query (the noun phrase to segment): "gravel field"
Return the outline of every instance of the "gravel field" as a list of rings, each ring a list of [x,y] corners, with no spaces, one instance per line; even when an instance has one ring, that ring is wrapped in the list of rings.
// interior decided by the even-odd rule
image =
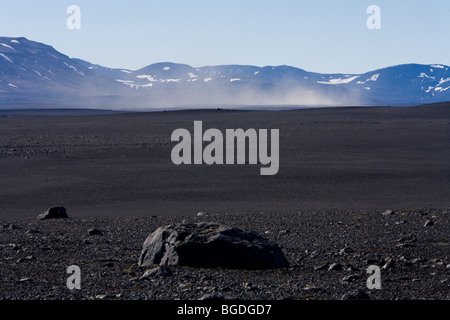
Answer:
[[[1,111],[0,124],[0,299],[29,300],[99,299],[106,300],[194,300],[206,298],[258,300],[304,299],[333,300],[352,298],[382,300],[403,299],[449,300],[450,252],[449,202],[450,180],[450,104],[443,104],[403,108],[334,108],[274,111],[207,110],[143,113],[101,114],[59,110],[54,114],[24,111],[18,113]],[[213,222],[256,232],[281,246],[290,267],[270,270],[229,270],[172,266],[155,270],[155,275],[141,279],[146,270],[137,265],[144,241],[150,233],[163,226],[183,222]],[[175,144],[170,138],[174,129],[185,128],[192,131],[195,120],[202,120],[204,128],[280,129],[280,170],[275,176],[260,176],[260,165],[173,165],[170,153]],[[39,214],[53,206],[65,206],[70,218],[58,220],[36,220]],[[77,265],[81,272],[81,289],[68,290],[68,266]],[[381,267],[381,289],[368,289],[369,266]],[[197,216],[200,210],[210,215]],[[390,208],[392,214],[382,214]]]
[[[262,212],[242,214],[235,213],[183,216],[137,218],[76,218],[37,221],[33,220],[3,221],[0,233],[0,268],[2,272],[0,299],[50,299],[54,300],[73,299],[112,299],[193,300],[209,298],[240,299],[250,300],[311,299],[333,300],[350,298],[352,293],[360,289],[371,299],[407,299],[448,300],[450,296],[450,249],[448,211],[433,209],[409,209],[396,211],[390,215],[383,215],[383,211],[300,212],[286,214],[267,214]],[[215,222],[257,232],[280,245],[290,264],[289,268],[269,270],[243,270],[211,269],[171,266],[167,274],[158,274],[140,280],[146,270],[137,266],[144,239],[158,227],[175,223],[200,221]],[[366,270],[371,264],[381,267],[381,289],[368,290],[366,282],[369,275]],[[70,265],[78,265],[81,271],[81,289],[68,290],[66,283],[71,274],[65,273]]]

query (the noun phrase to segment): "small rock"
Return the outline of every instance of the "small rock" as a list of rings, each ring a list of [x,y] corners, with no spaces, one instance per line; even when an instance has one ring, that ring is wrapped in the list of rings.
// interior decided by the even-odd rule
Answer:
[[[96,295],[95,298],[101,300],[109,299],[113,299],[120,298],[121,296],[121,294],[104,294],[102,295]]]
[[[88,232],[89,235],[103,235],[102,231],[99,230],[99,229],[91,228],[93,229],[89,229]]]
[[[345,247],[339,251],[339,255],[348,254],[348,253],[352,253],[355,251],[351,248],[349,247]]]
[[[369,300],[370,298],[368,294],[362,290],[360,289],[358,289],[354,291],[346,294],[342,296],[341,300]]]
[[[13,251],[14,249],[15,251],[20,249],[20,247],[16,244],[9,244],[9,245]]]
[[[353,272],[360,271],[360,269],[356,267],[355,267],[352,265],[347,265],[347,267],[346,271]]]
[[[252,283],[250,282],[246,282],[248,283],[244,283],[244,287],[249,291],[256,291],[260,289]]]
[[[384,216],[389,216],[394,214],[394,211],[393,211],[389,209],[387,210],[386,210],[381,214]]]
[[[328,271],[341,271],[343,268],[341,264],[339,263],[334,263],[329,267]]]
[[[427,220],[424,225],[424,227],[433,226],[435,223],[431,220]]]
[[[199,300],[205,300],[214,301],[225,300],[225,297],[222,295],[215,293],[211,294],[206,294],[199,298]]]
[[[205,216],[209,216],[209,213],[205,212],[198,212],[197,215],[199,217]]]
[[[395,246],[398,247],[402,248],[402,247],[406,248],[411,247],[411,248],[416,246],[414,245],[416,244],[410,243],[400,243]]]
[[[403,237],[397,240],[397,242],[408,243],[418,242],[417,241],[417,237],[413,235],[408,235],[410,236]]]
[[[62,207],[56,207],[50,208],[46,211],[38,216],[38,220],[55,219],[61,219],[68,218],[66,208]]]
[[[152,277],[168,276],[172,276],[173,274],[171,271],[171,270],[164,266],[159,266],[148,270],[142,275],[140,279],[144,279]]]
[[[9,224],[8,229],[11,230],[17,230],[22,229],[22,228],[14,224]]]
[[[324,270],[329,268],[329,265],[328,264],[324,264],[322,265],[321,265],[314,267],[314,270],[319,271]]]
[[[18,259],[17,262],[18,263],[26,261],[31,261],[35,259],[35,257],[31,255],[29,256],[28,256],[21,258]]]
[[[353,274],[343,278],[342,281],[345,282],[353,282],[361,278],[362,277],[357,274]]]
[[[387,270],[388,269],[392,268],[394,265],[394,260],[392,258],[388,258],[385,264],[383,265],[381,269]]]
[[[310,253],[310,258],[314,258],[318,257],[324,253],[325,251],[320,249],[319,250],[315,250]]]
[[[311,285],[311,286],[309,285],[301,289],[304,291],[311,292],[315,292],[326,291],[322,288]]]

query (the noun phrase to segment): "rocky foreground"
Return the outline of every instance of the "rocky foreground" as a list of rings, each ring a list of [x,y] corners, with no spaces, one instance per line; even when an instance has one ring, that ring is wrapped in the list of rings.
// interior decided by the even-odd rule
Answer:
[[[206,214],[172,217],[155,216],[146,218],[79,218],[71,216],[68,207],[68,219],[1,221],[0,234],[0,299],[90,299],[118,299],[131,300],[142,299],[191,300],[211,298],[257,300],[302,299],[376,299],[381,300],[404,299],[450,300],[450,231],[448,210],[428,209],[328,212],[296,212],[288,214],[250,213]],[[139,267],[138,262],[144,242],[150,233],[162,226],[179,223],[193,223],[212,222],[255,232],[280,246],[289,264],[287,268],[260,270],[166,266],[157,268]],[[372,265],[381,267],[381,289],[367,289],[367,268]],[[73,274],[67,272],[68,266],[77,265],[81,272],[80,289],[69,289],[66,282]]]

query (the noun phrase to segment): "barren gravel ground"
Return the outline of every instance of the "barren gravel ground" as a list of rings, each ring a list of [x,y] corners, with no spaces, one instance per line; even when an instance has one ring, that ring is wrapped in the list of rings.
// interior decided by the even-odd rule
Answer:
[[[49,116],[16,116],[5,112],[0,122],[0,299],[199,299],[213,295],[230,299],[338,299],[361,288],[371,299],[449,299],[450,251],[449,205],[450,177],[450,105],[440,105],[408,108],[346,108],[268,112],[227,111],[223,110],[91,115]],[[166,224],[199,220],[217,222],[258,232],[281,246],[292,267],[286,269],[257,271],[171,267],[172,275],[139,280],[145,271],[137,267],[138,258],[144,241],[151,231]],[[280,171],[276,176],[264,177],[259,175],[259,166],[174,166],[169,157],[173,144],[169,136],[177,127],[192,130],[194,120],[202,120],[205,128],[245,128],[276,128],[280,130]],[[37,221],[36,217],[48,208],[61,205],[67,208],[70,219]],[[367,290],[367,269],[371,264],[381,267],[382,289]],[[81,268],[81,290],[70,290],[66,287],[67,269],[72,264]],[[89,235],[90,228],[97,228],[103,235]],[[387,208],[395,212],[391,215],[381,215]],[[199,211],[209,212],[209,216],[197,217]]]
[[[428,209],[402,210],[388,216],[383,216],[381,211],[295,212],[288,214],[269,214],[265,213],[243,214],[211,214],[206,217],[193,216],[140,218],[77,218],[37,221],[33,220],[3,221],[0,233],[0,268],[2,272],[0,299],[148,299],[189,300],[217,296],[227,299],[275,300],[284,299],[340,299],[346,294],[361,288],[372,299],[419,299],[448,300],[450,296],[449,224],[447,211]],[[145,271],[136,266],[145,237],[160,226],[184,221],[188,222],[211,221],[239,227],[257,232],[278,243],[289,260],[290,268],[273,270],[237,270],[170,267],[172,275],[139,279]],[[369,265],[381,266],[382,289],[369,291],[365,283],[369,276],[366,272]],[[81,270],[81,290],[69,290],[65,284],[69,275],[66,271],[69,265],[78,265]],[[89,235],[92,228],[100,230],[103,235]],[[334,270],[329,270],[332,264],[338,264]]]

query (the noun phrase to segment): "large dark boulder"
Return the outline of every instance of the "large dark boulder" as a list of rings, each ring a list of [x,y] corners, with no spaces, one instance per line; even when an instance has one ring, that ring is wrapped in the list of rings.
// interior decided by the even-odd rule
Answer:
[[[67,213],[66,208],[62,207],[52,207],[54,208],[50,208],[46,211],[38,216],[38,220],[55,219],[68,218],[68,214]]]
[[[212,223],[202,223],[194,224],[176,224],[159,228],[145,240],[138,264],[142,267],[157,265],[174,265],[198,267],[218,267],[234,269],[271,269],[289,267],[288,262],[279,246],[255,233]]]

